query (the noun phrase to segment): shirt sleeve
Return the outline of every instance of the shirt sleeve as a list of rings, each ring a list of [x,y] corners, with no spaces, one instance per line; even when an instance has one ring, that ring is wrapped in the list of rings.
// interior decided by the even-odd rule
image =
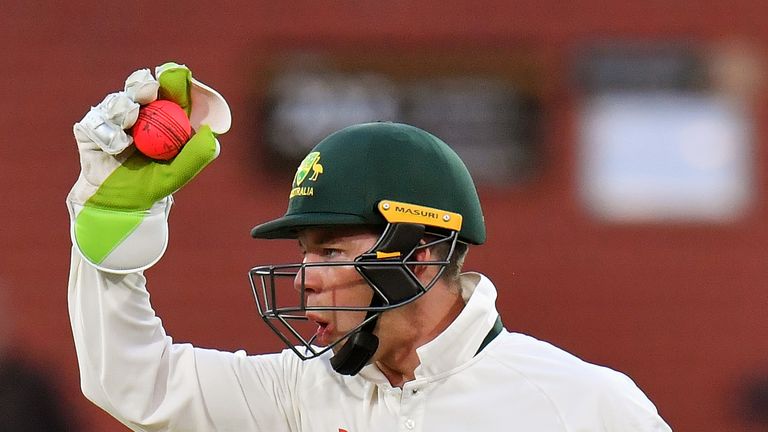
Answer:
[[[244,352],[231,353],[196,348],[188,344],[175,344],[165,332],[159,319],[152,308],[142,272],[120,275],[102,272],[90,266],[73,248],[68,293],[68,306],[79,366],[82,390],[86,397],[134,431],[162,431],[173,430],[196,431],[295,431],[297,415],[292,395],[302,372],[298,360],[284,353],[254,356],[246,356]]]
[[[621,373],[613,371],[607,378],[605,392],[601,394],[600,416],[603,420],[604,428],[607,432],[672,432],[670,426],[662,419],[654,405],[636,384],[627,376]]]

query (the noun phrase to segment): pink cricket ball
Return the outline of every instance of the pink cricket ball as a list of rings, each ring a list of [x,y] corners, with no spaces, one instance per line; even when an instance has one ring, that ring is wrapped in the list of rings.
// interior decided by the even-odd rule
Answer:
[[[183,146],[189,139],[191,135],[191,127],[189,119],[183,109],[176,103],[166,100],[157,100],[140,108],[137,120],[132,129],[134,143],[139,151],[151,158],[161,160],[168,160],[177,155]]]

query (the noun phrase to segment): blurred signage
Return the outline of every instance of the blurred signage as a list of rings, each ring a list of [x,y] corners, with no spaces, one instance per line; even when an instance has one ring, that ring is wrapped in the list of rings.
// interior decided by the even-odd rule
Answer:
[[[598,93],[614,91],[652,91],[656,90],[675,91],[694,91],[704,89],[708,78],[706,61],[697,51],[684,44],[662,43],[620,43],[616,42],[592,46],[579,52],[577,63],[577,74],[578,84],[581,89],[591,93]]]
[[[415,71],[406,66],[392,67],[387,56],[382,57],[364,67],[350,66],[344,61],[334,62],[334,57],[323,57],[321,61],[279,68],[267,81],[268,103],[265,107],[264,139],[274,162],[291,166],[298,161],[318,142],[333,131],[357,123],[376,121],[390,121],[407,123],[424,129],[441,138],[462,157],[477,182],[499,184],[520,182],[528,178],[538,160],[538,146],[531,134],[536,122],[535,102],[506,71],[501,60],[496,70],[492,68],[473,69],[467,66],[473,62],[471,57],[461,60],[462,67],[454,68],[436,61],[432,67]]]

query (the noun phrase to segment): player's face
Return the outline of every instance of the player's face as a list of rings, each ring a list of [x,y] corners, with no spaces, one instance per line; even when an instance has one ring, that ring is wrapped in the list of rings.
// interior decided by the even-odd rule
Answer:
[[[304,283],[307,307],[368,307],[374,292],[353,266],[347,266],[329,266],[307,267],[304,277]],[[335,228],[312,228],[303,230],[298,236],[299,245],[303,256],[303,263],[351,262],[361,254],[370,250],[378,239],[379,235],[367,229],[354,227]],[[360,324],[365,319],[365,312],[355,311],[313,311],[305,313],[307,317],[318,325],[315,343],[322,346],[330,344]],[[301,289],[301,282],[298,276],[294,282],[296,289]]]

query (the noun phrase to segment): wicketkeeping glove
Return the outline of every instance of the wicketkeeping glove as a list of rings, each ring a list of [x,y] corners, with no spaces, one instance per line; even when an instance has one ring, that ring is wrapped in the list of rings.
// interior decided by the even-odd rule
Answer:
[[[146,269],[158,261],[165,250],[168,239],[167,218],[173,201],[171,195],[190,181],[219,154],[219,144],[216,136],[227,131],[231,123],[230,110],[225,100],[214,90],[195,80],[186,66],[168,63],[156,68],[157,81],[148,69],[138,70],[126,79],[124,91],[111,94],[88,112],[82,120],[74,125],[74,133],[80,154],[81,172],[67,199],[71,222],[71,235],[74,246],[84,258],[99,269],[114,273],[127,273]],[[195,132],[177,156],[168,161],[153,160],[138,152],[132,144],[132,137],[125,132],[137,121],[139,106],[155,101],[158,97],[176,102],[187,112]]]

